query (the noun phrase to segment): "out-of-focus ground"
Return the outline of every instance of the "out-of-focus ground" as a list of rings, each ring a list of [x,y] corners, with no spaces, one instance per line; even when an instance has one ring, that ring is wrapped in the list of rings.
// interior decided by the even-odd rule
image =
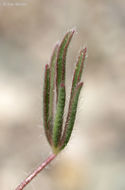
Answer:
[[[67,89],[70,90],[71,79],[78,52],[82,46],[87,45],[88,49],[88,56],[83,78],[85,84],[81,94],[74,131],[70,142],[67,147],[50,166],[46,169],[29,185],[24,189],[29,190],[93,190],[125,190],[125,0],[107,0],[103,1],[95,0],[68,0],[45,0],[47,1],[39,0],[19,0],[26,4],[23,6],[17,6],[7,5],[8,2],[16,2],[16,0],[10,1],[0,0],[7,4],[0,4],[0,190],[14,190],[17,185],[39,164],[50,154],[51,150],[47,142],[44,134],[42,116],[42,94],[44,67],[49,61],[54,44],[57,40],[62,38],[65,32],[72,27],[77,27],[78,34],[74,36],[68,52],[67,63]]]

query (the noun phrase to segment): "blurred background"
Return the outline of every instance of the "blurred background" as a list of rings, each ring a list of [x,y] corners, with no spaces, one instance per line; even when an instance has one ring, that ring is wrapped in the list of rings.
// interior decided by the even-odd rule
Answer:
[[[48,167],[25,188],[27,190],[105,190],[125,190],[125,90],[125,0],[93,0],[68,0],[35,0],[37,1],[29,0],[0,0],[0,132],[0,190],[15,190],[16,186],[37,166],[50,155],[51,151],[44,134],[42,115],[42,95],[44,68],[45,64],[49,63],[50,57],[56,41],[61,40],[65,32],[74,27],[77,29],[77,35],[74,36],[69,49],[67,59],[67,90],[70,91],[71,80],[72,74],[75,66],[76,58],[81,47],[88,46],[88,56],[85,67],[83,79],[85,84],[82,90],[74,130],[70,142],[66,148],[56,159],[52,164]]]

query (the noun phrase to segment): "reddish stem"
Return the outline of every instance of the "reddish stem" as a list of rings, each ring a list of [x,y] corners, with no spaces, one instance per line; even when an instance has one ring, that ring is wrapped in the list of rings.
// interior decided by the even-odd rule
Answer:
[[[29,184],[27,183],[30,183],[34,177],[38,174],[52,161],[56,156],[57,155],[53,154],[49,156],[42,164],[29,175],[25,180],[20,183],[22,184],[18,185],[18,187],[14,190],[21,190],[27,185]]]

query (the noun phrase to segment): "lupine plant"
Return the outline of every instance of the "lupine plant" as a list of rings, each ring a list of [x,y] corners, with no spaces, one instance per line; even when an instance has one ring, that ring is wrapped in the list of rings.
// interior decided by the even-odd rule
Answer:
[[[65,83],[66,75],[66,57],[68,48],[71,40],[75,32],[75,30],[69,30],[65,35],[61,43],[57,43],[52,54],[51,58],[50,63],[45,66],[44,82],[43,93],[43,117],[44,129],[47,140],[50,145],[52,150],[52,154],[36,169],[15,189],[17,190],[21,190],[45,167],[65,148],[71,136],[76,116],[77,109],[80,92],[83,85],[83,82],[81,82],[81,78],[84,66],[86,55],[87,50],[88,49],[84,48],[80,51],[73,76],[71,89],[69,103],[66,120],[64,122],[64,115],[66,99],[66,86],[65,88],[66,82]]]

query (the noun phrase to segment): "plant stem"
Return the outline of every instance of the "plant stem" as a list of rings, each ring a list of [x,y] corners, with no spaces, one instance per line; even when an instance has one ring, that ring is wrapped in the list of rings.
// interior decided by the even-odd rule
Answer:
[[[39,166],[25,179],[24,178],[24,182],[23,180],[19,186],[18,184],[18,187],[14,190],[20,190],[25,189],[23,188],[29,184],[27,183],[30,183],[34,177],[38,174],[52,161],[56,156],[56,154],[53,154],[51,155]]]

